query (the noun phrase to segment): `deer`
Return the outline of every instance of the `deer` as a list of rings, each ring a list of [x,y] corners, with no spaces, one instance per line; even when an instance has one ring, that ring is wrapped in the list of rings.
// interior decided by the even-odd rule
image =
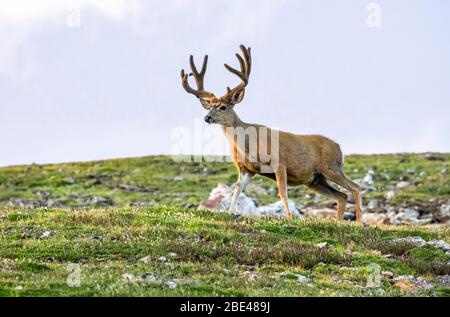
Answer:
[[[189,59],[191,73],[186,73],[182,68],[181,73],[182,86],[186,92],[197,97],[201,104],[208,112],[204,119],[209,124],[216,124],[221,125],[232,150],[231,159],[238,171],[238,179],[233,188],[229,210],[230,214],[236,212],[237,200],[240,194],[246,187],[254,176],[258,174],[276,181],[279,195],[287,220],[292,220],[292,214],[288,203],[287,186],[293,186],[306,185],[309,189],[336,201],[337,205],[335,216],[337,221],[343,220],[348,196],[330,184],[330,182],[338,185],[352,194],[355,205],[356,222],[361,224],[362,216],[362,206],[361,187],[345,175],[343,169],[343,155],[339,144],[322,135],[299,135],[287,132],[271,129],[263,125],[248,123],[241,120],[233,107],[242,102],[249,79],[252,65],[251,48],[240,45],[242,55],[235,53],[240,66],[240,71],[224,63],[225,68],[240,79],[240,83],[233,88],[227,87],[227,93],[219,98],[204,88],[204,77],[207,69],[208,55],[205,55],[200,72],[195,66],[193,54]],[[245,142],[237,142],[240,133],[249,129],[256,131],[256,138],[245,138]],[[269,149],[270,160],[260,154],[259,149],[256,155],[249,149],[256,146],[250,142],[257,143],[256,148]],[[195,79],[196,89],[191,87],[188,80],[191,75]],[[272,137],[277,134],[275,147]],[[274,156],[277,164],[271,164]],[[265,130],[266,137],[260,135]]]

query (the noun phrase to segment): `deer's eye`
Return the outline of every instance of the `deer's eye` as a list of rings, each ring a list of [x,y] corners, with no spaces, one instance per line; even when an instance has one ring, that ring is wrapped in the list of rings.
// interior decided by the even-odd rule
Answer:
[[[219,108],[221,111],[225,111],[226,110],[226,106],[222,106]]]

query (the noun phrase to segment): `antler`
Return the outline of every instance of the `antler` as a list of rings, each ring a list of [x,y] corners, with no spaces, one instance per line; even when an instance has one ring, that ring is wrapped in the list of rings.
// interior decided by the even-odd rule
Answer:
[[[187,92],[192,94],[199,98],[206,95],[209,95],[210,93],[204,90],[204,76],[207,68],[208,56],[209,55],[205,55],[202,67],[200,73],[196,68],[193,55],[190,55],[190,66],[193,73],[186,74],[183,68],[181,71],[182,85]],[[194,89],[189,85],[188,80],[188,76],[193,76],[195,80],[197,86],[197,90]]]
[[[251,70],[251,47],[245,48],[244,44],[239,46],[244,56],[244,59],[240,54],[236,53],[236,56],[240,64],[241,72],[231,67],[227,64],[224,65],[227,70],[236,75],[240,78],[242,82],[239,85],[232,89],[229,87],[227,87],[227,93],[226,97],[229,98],[237,91],[241,89],[246,87],[248,83]]]

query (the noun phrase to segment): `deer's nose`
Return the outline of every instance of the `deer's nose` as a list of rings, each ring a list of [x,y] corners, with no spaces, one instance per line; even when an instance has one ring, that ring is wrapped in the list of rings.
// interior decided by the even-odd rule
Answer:
[[[212,121],[212,117],[210,115],[206,115],[204,119],[207,123],[211,123]]]

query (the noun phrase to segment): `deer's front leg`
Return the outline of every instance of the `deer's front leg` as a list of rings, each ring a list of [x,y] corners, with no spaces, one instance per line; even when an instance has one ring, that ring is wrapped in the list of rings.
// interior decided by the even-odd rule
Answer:
[[[239,173],[238,180],[234,186],[233,191],[233,193],[229,210],[230,213],[235,212],[237,203],[237,200],[240,194],[245,188],[248,184],[253,176],[253,175],[244,170],[240,170]]]
[[[287,177],[286,168],[283,166],[279,166],[275,173],[279,192],[279,195],[284,207],[286,217],[288,220],[292,219],[292,214],[289,208],[287,197]]]

